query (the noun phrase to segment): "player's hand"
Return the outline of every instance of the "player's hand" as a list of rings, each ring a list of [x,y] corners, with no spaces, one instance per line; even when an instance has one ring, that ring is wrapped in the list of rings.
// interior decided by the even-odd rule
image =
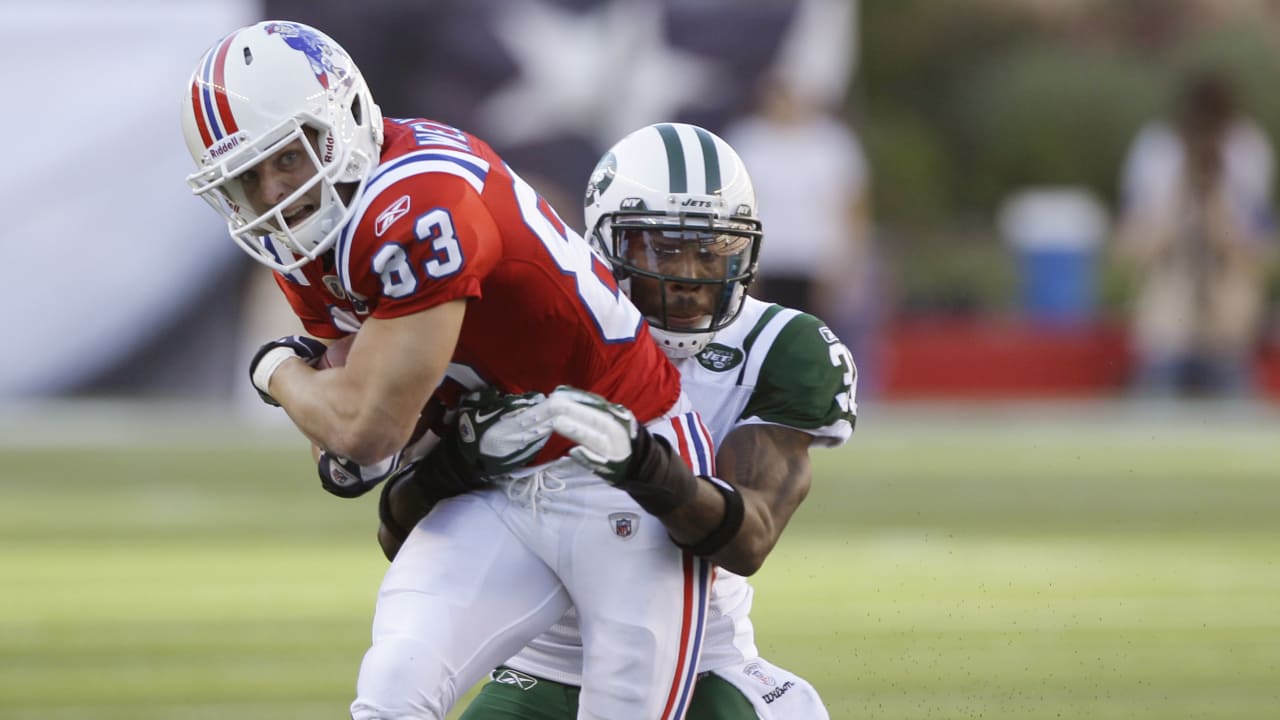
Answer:
[[[325,451],[321,453],[317,466],[322,488],[334,495],[344,498],[353,498],[361,496],[384,481],[413,472],[418,459],[404,460],[401,452],[373,465],[361,465],[353,461]]]
[[[539,411],[548,416],[555,432],[579,444],[569,450],[570,457],[609,483],[625,491],[645,510],[660,518],[693,499],[697,491],[697,481],[688,466],[665,438],[640,425],[631,411],[598,395],[562,385],[550,395]]]
[[[379,505],[380,526],[378,533],[379,543],[388,560],[393,559],[412,528],[440,501],[486,485],[490,476],[505,474],[527,463],[546,444],[551,432],[548,419],[538,411],[545,405],[545,396],[540,393],[501,396],[492,388],[466,396],[460,404],[454,421],[443,437],[411,471],[393,473],[384,486]]]
[[[445,442],[456,441],[464,460],[485,476],[492,477],[504,475],[524,465],[538,453],[549,439],[551,432],[550,424],[537,410],[547,399],[542,393],[533,392],[516,395],[501,395],[493,387],[465,396],[460,405],[456,419],[456,435]]]
[[[567,386],[560,386],[548,398],[545,405],[553,431],[578,444],[569,451],[570,457],[613,485],[627,485],[640,427],[632,412],[624,406],[612,403],[598,395]]]
[[[286,359],[297,357],[310,365],[315,365],[324,354],[327,348],[325,344],[315,339],[300,335],[291,335],[274,340],[261,346],[250,361],[249,372],[251,381],[263,401],[270,405],[279,406],[278,402],[269,394],[268,389],[271,376]]]

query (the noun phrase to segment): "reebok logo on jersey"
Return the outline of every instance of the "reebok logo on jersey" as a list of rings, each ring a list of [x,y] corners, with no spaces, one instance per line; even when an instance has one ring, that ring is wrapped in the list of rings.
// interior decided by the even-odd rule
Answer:
[[[819,327],[818,332],[827,344],[833,344],[839,342],[838,338],[826,325]]]
[[[525,691],[529,690],[537,684],[537,679],[509,668],[504,668],[495,672],[490,678],[497,683],[517,686],[520,690]]]
[[[634,536],[638,528],[638,524],[640,519],[637,514],[629,512],[617,512],[609,515],[609,521],[615,536],[625,540]]]
[[[409,213],[411,202],[408,195],[403,195],[381,213],[377,217],[375,221],[375,236],[380,237],[399,219]]]
[[[743,361],[744,355],[741,350],[716,343],[712,343],[696,356],[697,361],[708,370],[715,372],[726,372],[735,368]]]

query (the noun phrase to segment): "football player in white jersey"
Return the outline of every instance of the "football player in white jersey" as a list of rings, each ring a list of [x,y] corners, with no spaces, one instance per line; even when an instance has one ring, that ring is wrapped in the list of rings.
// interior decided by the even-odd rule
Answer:
[[[759,657],[749,616],[753,590],[744,577],[758,570],[811,485],[811,446],[839,446],[851,436],[856,416],[856,370],[849,351],[818,318],[745,295],[755,271],[756,246],[747,263],[735,262],[742,237],[717,233],[717,221],[700,214],[697,204],[708,195],[752,198],[750,180],[739,159],[714,157],[732,150],[703,128],[667,122],[638,130],[609,149],[592,174],[585,197],[588,232],[595,246],[608,258],[623,289],[647,317],[652,334],[681,372],[683,387],[709,426],[717,447],[718,478],[699,478],[697,491],[685,505],[661,518],[674,542],[718,564],[697,682],[687,716],[688,720],[779,718],[812,720],[829,717],[811,684]],[[570,719],[575,716],[583,653],[575,612],[571,609],[562,620],[498,669],[463,715],[463,720]],[[588,393],[564,388],[521,417],[529,427],[542,422],[580,444],[574,457],[590,462],[626,462],[630,452],[630,412]],[[757,209],[746,203],[729,209],[724,223],[752,223]],[[729,178],[719,171],[726,164],[739,170]]]

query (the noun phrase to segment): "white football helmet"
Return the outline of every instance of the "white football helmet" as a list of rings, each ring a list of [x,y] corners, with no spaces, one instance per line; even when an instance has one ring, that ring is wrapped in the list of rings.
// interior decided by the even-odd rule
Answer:
[[[289,272],[321,255],[331,247],[354,212],[354,201],[345,200],[337,185],[355,183],[353,198],[357,198],[378,164],[383,136],[382,118],[363,77],[347,53],[332,39],[305,24],[283,21],[264,21],[232,32],[209,48],[196,67],[182,98],[182,125],[187,146],[199,169],[186,178],[192,189],[226,219],[231,238],[254,259],[280,272]],[[300,138],[316,170],[313,176],[272,207],[253,209],[240,179],[283,147]],[[319,187],[319,200],[309,216],[290,226],[285,211]]]
[[[700,352],[720,329],[732,322],[742,309],[746,290],[756,274],[762,234],[752,182],[739,156],[724,140],[699,126],[662,122],[637,130],[614,145],[600,160],[590,178],[585,197],[585,217],[588,237],[610,262],[621,287],[646,316],[653,335],[670,357],[685,358]]]

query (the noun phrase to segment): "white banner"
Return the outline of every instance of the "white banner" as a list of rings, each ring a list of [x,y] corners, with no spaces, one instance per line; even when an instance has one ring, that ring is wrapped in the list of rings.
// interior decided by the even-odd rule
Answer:
[[[3,260],[5,362],[0,363],[0,397],[38,397],[57,393],[113,365],[177,317],[193,298],[243,259],[204,203],[191,195],[183,179],[194,168],[184,146],[179,123],[180,101],[189,75],[204,50],[227,31],[256,20],[259,4],[242,0],[74,2],[68,0],[8,1],[0,18],[0,68],[4,68],[5,112],[0,114],[4,167],[0,180],[0,256]]]

